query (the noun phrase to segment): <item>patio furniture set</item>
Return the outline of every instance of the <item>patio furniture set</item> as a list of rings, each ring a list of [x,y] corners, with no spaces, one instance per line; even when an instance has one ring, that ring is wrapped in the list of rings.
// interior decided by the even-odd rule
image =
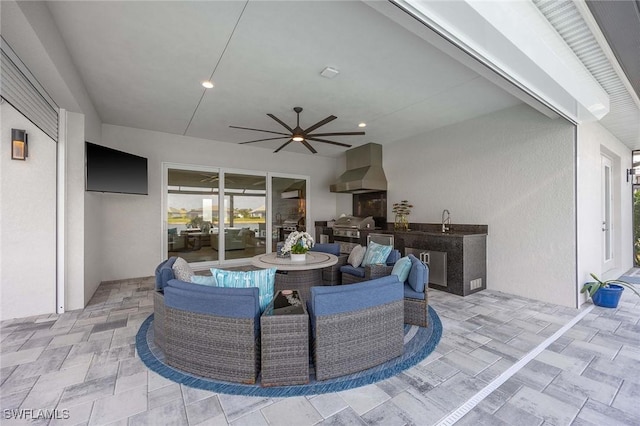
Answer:
[[[262,310],[260,306],[260,291],[257,287],[229,288],[197,284],[176,278],[176,257],[171,257],[156,268],[156,290],[154,294],[154,342],[163,351],[167,364],[183,371],[207,378],[251,384],[255,383],[261,371],[261,386],[275,386],[300,384],[309,382],[309,353],[313,355],[316,379],[325,380],[367,369],[403,354],[403,323],[427,325],[416,312],[417,306],[424,307],[426,319],[426,288],[422,293],[424,302],[407,302],[407,282],[401,282],[399,276],[390,273],[351,284],[302,286],[298,289],[293,281],[288,288],[275,288],[273,300]],[[409,259],[412,278],[428,282],[428,268],[414,257]],[[327,276],[335,274],[329,269]],[[336,269],[333,265],[325,267]]]

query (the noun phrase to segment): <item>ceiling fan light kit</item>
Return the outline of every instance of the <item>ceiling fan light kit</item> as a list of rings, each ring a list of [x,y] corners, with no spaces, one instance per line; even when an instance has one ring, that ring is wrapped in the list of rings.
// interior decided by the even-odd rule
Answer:
[[[244,144],[281,139],[290,139],[273,152],[277,153],[292,142],[300,142],[310,151],[314,154],[318,152],[310,145],[309,141],[320,142],[349,148],[353,145],[322,139],[327,136],[365,135],[364,131],[351,132],[311,133],[321,127],[336,119],[336,116],[331,115],[309,127],[305,129],[300,128],[300,114],[304,109],[300,107],[294,107],[293,109],[297,116],[296,121],[296,126],[292,128],[274,115],[269,113],[267,115],[286,129],[288,132],[281,132],[237,126],[229,126],[233,128],[262,132],[280,135],[279,137],[266,138],[242,142],[239,144]]]

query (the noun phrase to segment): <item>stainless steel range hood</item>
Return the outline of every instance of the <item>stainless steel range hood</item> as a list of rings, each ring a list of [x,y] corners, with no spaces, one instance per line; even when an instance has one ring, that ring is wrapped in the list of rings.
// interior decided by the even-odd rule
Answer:
[[[300,180],[295,182],[284,190],[281,194],[282,199],[305,199],[306,181],[304,180]]]
[[[347,170],[340,176],[335,184],[330,185],[330,191],[340,193],[362,193],[387,190],[387,182],[385,174],[382,167],[382,146],[374,143],[369,143],[358,147],[350,149],[346,151],[346,162]]]

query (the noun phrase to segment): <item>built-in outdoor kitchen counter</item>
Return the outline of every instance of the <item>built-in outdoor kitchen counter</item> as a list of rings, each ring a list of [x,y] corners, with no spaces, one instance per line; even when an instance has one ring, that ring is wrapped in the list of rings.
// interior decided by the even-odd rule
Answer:
[[[474,225],[452,224],[446,233],[442,233],[442,224],[410,223],[410,231],[394,231],[392,222],[386,229],[370,230],[361,230],[359,242],[362,246],[367,244],[367,236],[372,233],[394,234],[394,247],[404,255],[411,253],[422,260],[429,264],[430,272],[429,287],[463,296],[480,291],[486,288],[486,239],[488,231],[488,225]],[[321,233],[329,236],[329,241],[333,241],[332,231],[326,222],[316,222],[317,239]]]

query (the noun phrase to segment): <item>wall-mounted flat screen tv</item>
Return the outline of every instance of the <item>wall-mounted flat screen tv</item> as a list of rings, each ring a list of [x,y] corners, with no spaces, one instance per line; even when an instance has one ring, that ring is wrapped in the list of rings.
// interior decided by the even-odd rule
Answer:
[[[86,161],[86,191],[120,193],[148,195],[148,175],[147,158],[142,157],[120,151],[95,144],[86,141],[85,145]]]

